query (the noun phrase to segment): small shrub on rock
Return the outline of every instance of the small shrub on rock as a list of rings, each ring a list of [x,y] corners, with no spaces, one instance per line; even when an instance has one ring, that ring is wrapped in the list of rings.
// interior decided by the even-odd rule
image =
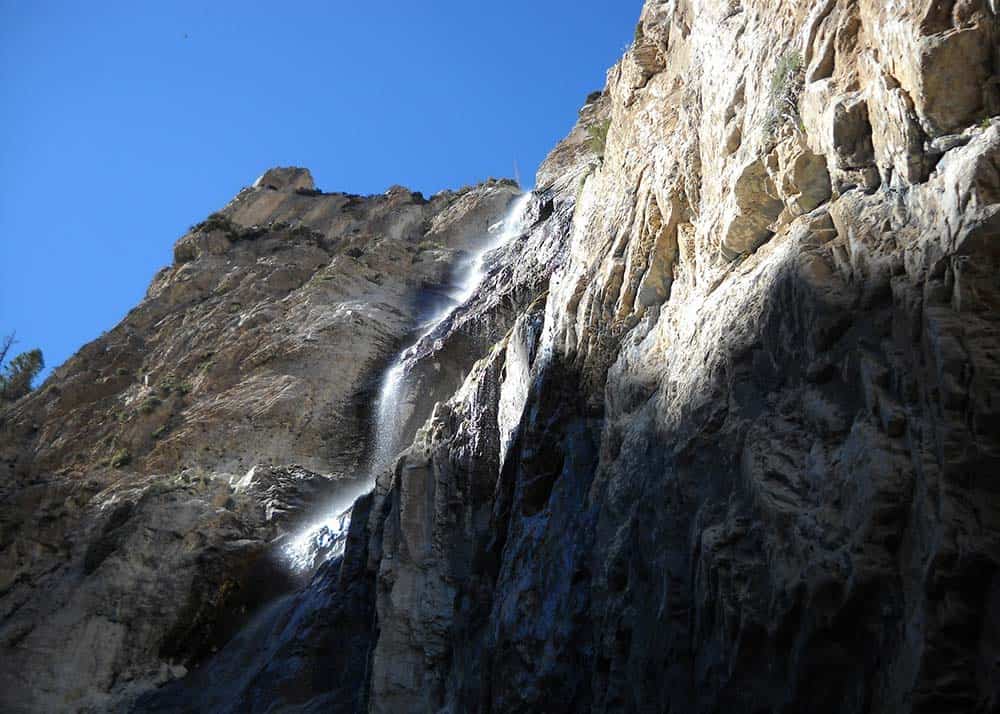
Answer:
[[[150,395],[144,399],[140,407],[140,411],[144,414],[151,414],[162,404],[162,400],[158,397],[154,395]]]
[[[203,221],[191,227],[189,231],[193,233],[197,232],[208,233],[218,231],[224,233],[232,240],[238,239],[243,231],[242,229],[227,216],[219,212],[216,212],[211,214]]]
[[[588,147],[595,153],[600,161],[603,161],[606,147],[608,133],[610,128],[611,121],[608,119],[587,127],[587,131],[589,136],[587,142]]]
[[[765,136],[769,139],[773,139],[784,124],[789,122],[801,130],[801,119],[798,108],[798,101],[804,85],[804,63],[801,54],[796,51],[789,51],[780,57],[771,77],[768,110],[764,123]]]
[[[112,456],[110,460],[110,466],[117,469],[126,466],[131,463],[132,458],[130,452],[126,449],[123,448],[116,451]]]

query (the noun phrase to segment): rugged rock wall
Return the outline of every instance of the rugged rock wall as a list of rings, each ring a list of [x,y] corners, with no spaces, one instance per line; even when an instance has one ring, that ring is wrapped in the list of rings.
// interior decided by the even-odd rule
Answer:
[[[393,473],[382,511],[373,512],[371,562],[378,572],[377,627],[370,687],[370,711],[986,712],[1000,708],[999,558],[1000,554],[1000,321],[1000,143],[997,6],[982,2],[677,2],[647,2],[632,48],[610,74],[605,99],[612,120],[603,164],[544,166],[538,184],[576,202],[565,251],[542,306],[527,309],[449,401],[439,405]]]
[[[364,197],[317,192],[307,169],[275,169],[176,242],[174,264],[156,275],[145,300],[110,332],[83,348],[37,391],[2,415],[0,508],[0,709],[7,711],[103,710],[184,672],[227,641],[257,605],[297,585],[295,576],[277,556],[285,537],[364,475],[370,404],[381,369],[421,318],[460,256],[500,218],[518,191],[511,183],[495,182],[426,199],[397,186],[381,196]]]
[[[492,258],[482,289],[421,345],[403,404],[413,441],[355,509],[344,557],[327,563],[298,593],[275,601],[194,673],[138,701],[134,710],[453,712],[992,712],[1000,704],[1000,317],[1000,8],[991,0],[822,0],[649,0],[630,48],[539,172],[530,229]],[[362,206],[389,239],[375,242],[387,257],[364,268],[345,262],[334,283],[347,297],[316,294],[313,306],[324,315],[347,304],[363,323],[342,334],[378,333],[350,387],[338,392],[313,376],[314,394],[335,406],[357,395],[413,319],[401,303],[419,280],[440,280],[454,254],[429,267],[412,257],[411,227],[450,225],[449,246],[513,191],[496,185],[423,203],[398,190]],[[10,420],[19,450],[5,507],[5,562],[23,564],[3,596],[5,645],[18,656],[15,674],[39,665],[31,635],[17,635],[16,596],[58,561],[52,537],[70,504],[60,486],[40,482],[51,437],[25,442],[32,430],[60,428],[41,412],[49,385]],[[273,458],[336,473],[358,466],[360,410],[339,407],[329,430],[295,441],[277,419],[247,446],[215,431],[212,469]],[[301,172],[285,172],[262,180],[228,208],[244,224],[330,218],[314,196]],[[214,260],[211,236],[200,230],[178,243],[179,260]],[[284,328],[308,344],[308,310],[282,312]],[[171,452],[135,446],[136,464],[150,470]],[[51,384],[87,382],[83,360],[64,369]],[[186,262],[155,282],[151,300],[174,283]],[[119,532],[115,512],[94,519],[108,535]],[[232,376],[238,393],[257,379],[251,371]],[[325,235],[351,235],[355,224],[328,224]],[[328,369],[303,352],[297,370]],[[31,499],[53,505],[23,521]],[[278,483],[313,475],[267,471]],[[292,307],[265,295],[259,309]],[[399,265],[389,288],[371,285]],[[236,429],[228,411],[214,428]],[[155,320],[181,320],[167,307]]]

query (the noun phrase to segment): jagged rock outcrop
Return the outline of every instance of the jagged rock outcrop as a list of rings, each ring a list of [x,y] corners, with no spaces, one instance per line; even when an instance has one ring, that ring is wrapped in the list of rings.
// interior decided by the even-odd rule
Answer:
[[[648,0],[631,46],[581,112],[579,123],[540,168],[525,234],[490,256],[480,289],[415,347],[399,407],[405,449],[354,508],[343,557],[330,560],[300,589],[273,602],[195,671],[136,701],[133,711],[606,712],[993,712],[1000,708],[1000,312],[1000,11],[993,1]],[[358,335],[381,326],[366,363],[372,372],[413,321],[399,303],[421,281],[442,282],[456,255],[444,251],[432,267],[408,256],[410,225],[454,248],[482,229],[475,206],[510,201],[512,189],[495,185],[423,204],[396,188],[363,210],[390,237],[363,271],[347,262],[335,281],[347,298],[316,297],[361,313]],[[214,467],[273,457],[340,474],[358,465],[364,409],[330,418],[347,433],[293,441],[273,423],[249,446],[220,441]],[[300,219],[316,197],[309,175],[279,169],[225,210],[245,226]],[[241,242],[201,229],[180,241],[178,261],[219,260]],[[28,487],[24,475],[50,458],[41,447],[11,468],[16,499],[66,498],[48,483]],[[52,517],[31,521],[4,557],[40,563]],[[135,506],[103,515],[90,562],[111,551]],[[326,235],[350,235],[353,227],[314,205]],[[10,422],[26,437],[29,410],[47,403],[48,384]],[[155,282],[150,299],[174,290],[183,262]],[[85,383],[82,360],[63,369],[55,380]],[[398,265],[390,298],[369,284]],[[144,469],[168,458],[166,450],[135,450]],[[293,334],[308,312],[281,313]],[[8,501],[4,515],[29,511],[29,500]],[[42,415],[33,418],[39,430],[58,428]]]

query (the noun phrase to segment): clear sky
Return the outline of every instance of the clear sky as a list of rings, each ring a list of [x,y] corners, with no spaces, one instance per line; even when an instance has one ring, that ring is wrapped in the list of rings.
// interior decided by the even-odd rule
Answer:
[[[605,74],[631,39],[642,0],[510,0],[500,3],[447,0],[423,2],[205,1],[199,2],[0,0],[0,335],[16,329],[19,350],[42,347],[50,370],[88,341],[114,326],[142,297],[154,272],[170,262],[172,244],[188,227],[219,207],[271,165],[309,166],[320,189],[376,194],[397,183],[429,194],[496,176],[512,176],[515,160],[527,185],[546,152],[569,130],[588,92],[603,87]]]

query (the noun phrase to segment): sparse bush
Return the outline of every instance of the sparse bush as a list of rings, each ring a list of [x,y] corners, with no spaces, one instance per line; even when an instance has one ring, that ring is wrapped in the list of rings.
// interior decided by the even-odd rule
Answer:
[[[131,463],[132,458],[130,452],[126,449],[123,448],[116,451],[112,456],[110,460],[110,466],[117,469],[126,466]]]
[[[139,408],[140,412],[147,415],[152,413],[162,404],[162,400],[158,396],[150,395],[144,399]]]
[[[159,440],[169,432],[169,424],[164,424],[157,428],[151,433],[151,437],[155,440]]]
[[[589,136],[587,142],[588,147],[595,153],[600,161],[603,161],[611,120],[607,119],[587,127],[587,131]]]
[[[44,367],[45,363],[41,350],[35,349],[16,355],[5,367],[0,375],[0,401],[10,402],[15,401],[28,394],[32,389],[32,383]],[[10,349],[15,342],[14,335],[10,334],[0,344],[0,365],[2,365]]]
[[[227,216],[219,212],[216,212],[211,214],[203,221],[191,227],[190,232],[206,232],[221,231],[234,240],[240,236],[242,229]]]
[[[130,375],[129,371],[126,368],[120,367],[116,369],[116,375],[120,377],[124,377]]]
[[[798,100],[804,85],[804,63],[801,54],[796,51],[789,51],[780,57],[771,77],[768,110],[764,123],[764,131],[767,138],[772,139],[786,122],[790,122],[801,131],[801,119],[798,108]]]
[[[190,392],[192,387],[190,381],[178,379],[173,373],[169,373],[160,380],[157,389],[159,395],[165,398],[173,394],[183,396]]]

